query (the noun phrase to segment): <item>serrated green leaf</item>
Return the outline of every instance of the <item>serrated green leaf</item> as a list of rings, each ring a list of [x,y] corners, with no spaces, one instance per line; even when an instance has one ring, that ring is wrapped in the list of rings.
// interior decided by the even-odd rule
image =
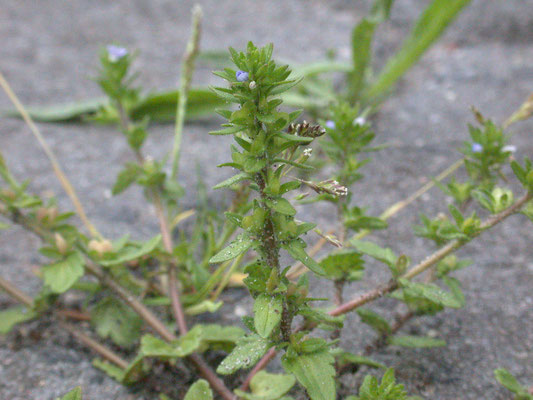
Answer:
[[[406,336],[392,336],[388,338],[388,344],[403,347],[424,348],[439,347],[446,346],[445,340],[428,337],[416,336],[404,335]]]
[[[254,324],[256,332],[263,338],[269,338],[273,330],[277,328],[281,320],[283,308],[283,303],[281,295],[272,295],[264,293],[257,297],[255,300],[253,309],[254,313]]]
[[[59,399],[58,397],[58,400],[82,400],[82,391],[81,387],[77,387],[71,391]]]
[[[191,340],[196,340],[195,337],[198,337],[200,344],[198,351],[202,352],[210,348],[217,350],[231,351],[235,345],[245,334],[244,330],[236,326],[223,326],[216,324],[196,324],[187,335],[183,336],[183,338],[191,337]]]
[[[409,299],[424,298],[432,302],[445,307],[456,308],[461,308],[464,303],[464,299],[458,297],[452,292],[445,291],[435,284],[412,282],[405,279],[400,279],[399,281],[401,286],[403,287],[404,299],[408,301]]]
[[[239,397],[245,400],[278,400],[290,390],[296,381],[295,377],[292,375],[276,374],[272,374],[263,370],[256,373],[250,382],[250,387],[251,393],[247,393],[237,389],[235,392]]]
[[[213,394],[209,384],[206,380],[200,379],[193,384],[189,389],[183,400],[213,400]]]
[[[213,187],[213,189],[217,189],[229,187],[244,180],[249,179],[249,174],[244,172],[233,176],[221,182]]]
[[[133,311],[130,308],[114,298],[108,297],[100,301],[91,311],[91,323],[99,335],[104,338],[111,338],[117,344],[121,346],[132,346],[139,338],[141,333],[142,319]]]
[[[0,334],[6,334],[11,331],[15,325],[32,319],[37,316],[35,313],[23,306],[15,306],[2,311],[0,311]]]
[[[78,252],[73,252],[63,260],[53,264],[47,265],[43,267],[43,277],[45,285],[50,288],[51,291],[55,293],[62,293],[68,290],[77,280],[83,276],[85,261],[83,256]]]
[[[209,261],[209,263],[217,263],[233,259],[248,250],[252,245],[253,241],[246,232],[242,232],[233,242],[231,242],[228,246],[212,257]]]
[[[251,335],[241,339],[231,353],[221,362],[216,371],[218,373],[222,375],[229,375],[242,368],[249,368],[256,364],[266,352],[270,346],[270,342],[258,335]]]
[[[368,325],[373,329],[379,334],[384,335],[391,333],[391,327],[387,321],[382,317],[378,314],[368,309],[362,308],[358,308],[356,311],[360,317],[362,322]]]
[[[331,400],[336,398],[335,371],[333,366],[334,362],[334,357],[330,354],[328,348],[314,353],[302,354],[292,357],[288,357],[287,352],[282,359],[282,365],[285,370],[295,376],[298,381],[306,390],[311,400]]]
[[[329,254],[321,260],[320,264],[329,279],[336,280],[344,280],[353,281],[361,278],[364,270],[363,261],[360,254],[353,250],[346,249]]]

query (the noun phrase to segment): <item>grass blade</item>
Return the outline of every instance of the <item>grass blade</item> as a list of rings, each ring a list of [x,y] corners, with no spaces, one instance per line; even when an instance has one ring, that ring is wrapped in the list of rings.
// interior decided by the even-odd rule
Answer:
[[[379,75],[374,83],[364,92],[364,100],[371,102],[375,99],[380,97],[392,87],[396,82],[424,53],[441,35],[447,27],[459,13],[471,0],[433,0],[418,20],[413,30],[400,49],[388,62]]]

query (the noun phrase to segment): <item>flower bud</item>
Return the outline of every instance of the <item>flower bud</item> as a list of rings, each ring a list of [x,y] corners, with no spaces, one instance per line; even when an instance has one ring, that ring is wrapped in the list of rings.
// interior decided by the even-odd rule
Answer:
[[[237,81],[242,82],[244,82],[248,80],[249,78],[249,76],[248,72],[247,72],[240,70],[236,72],[236,77]]]
[[[252,90],[256,88],[257,86],[256,82],[255,81],[251,81],[249,85],[249,88]]]
[[[483,150],[483,146],[481,144],[477,143],[473,143],[471,149],[472,152],[475,153],[481,153]]]
[[[54,207],[49,207],[47,213],[48,221],[50,222],[54,222],[58,215],[59,214],[58,209],[56,206],[52,206]]]
[[[94,239],[89,242],[88,246],[89,250],[96,251],[101,258],[105,253],[112,251],[112,243],[108,240],[105,239],[100,241]]]
[[[124,57],[128,54],[128,50],[126,48],[114,45],[108,45],[107,48],[108,58],[110,62],[114,63]]]
[[[67,253],[69,246],[66,240],[65,240],[61,234],[56,232],[54,235],[56,248],[57,248],[60,254],[64,255]]]

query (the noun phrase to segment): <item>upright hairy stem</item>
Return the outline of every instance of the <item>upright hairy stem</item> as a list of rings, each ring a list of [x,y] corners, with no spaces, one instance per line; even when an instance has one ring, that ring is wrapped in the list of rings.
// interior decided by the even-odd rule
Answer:
[[[266,176],[270,165],[268,164],[261,172],[256,175],[256,182],[260,190],[260,195],[264,208],[268,211],[266,216],[263,234],[261,238],[262,244],[262,251],[266,259],[267,264],[271,269],[272,271],[276,271],[279,281],[280,277],[279,252],[279,245],[275,233],[274,224],[272,220],[271,210],[266,206],[265,202],[266,198],[265,189],[266,186],[264,177]],[[282,317],[280,325],[281,333],[284,341],[290,341],[292,318],[290,311],[287,306],[287,301],[284,299],[283,304]]]

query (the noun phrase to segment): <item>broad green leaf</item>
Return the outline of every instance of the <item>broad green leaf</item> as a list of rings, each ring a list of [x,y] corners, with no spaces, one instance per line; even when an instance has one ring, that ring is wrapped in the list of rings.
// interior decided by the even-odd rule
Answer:
[[[508,371],[502,368],[499,368],[494,371],[494,375],[497,381],[503,386],[510,391],[518,395],[514,398],[517,400],[533,400],[533,394],[529,394],[526,388],[520,384],[516,378]]]
[[[250,335],[241,339],[231,353],[221,362],[216,371],[218,373],[222,375],[229,375],[242,368],[249,368],[255,365],[266,352],[270,346],[269,341],[257,335]]]
[[[200,379],[193,384],[189,389],[183,400],[213,400],[213,394],[209,384],[206,380]]]
[[[358,250],[363,253],[373,258],[386,264],[391,268],[395,267],[398,258],[390,248],[383,248],[372,242],[356,240],[352,240],[350,243]]]
[[[200,342],[200,346],[197,351],[203,352],[209,348],[217,350],[231,351],[235,345],[245,334],[244,330],[236,326],[223,326],[215,324],[196,324],[181,340],[185,340],[187,337],[194,341],[196,336]]]
[[[422,348],[439,347],[446,346],[445,340],[428,337],[416,336],[405,335],[407,336],[392,336],[388,338],[388,344],[392,345],[404,347]]]
[[[281,214],[292,216],[296,215],[296,211],[289,201],[283,198],[279,198],[272,201],[272,209]]]
[[[247,233],[243,232],[231,243],[225,248],[215,255],[208,261],[211,263],[217,263],[233,259],[248,250],[253,244],[253,240],[249,237]]]
[[[83,256],[78,252],[73,252],[63,260],[53,264],[47,265],[43,267],[43,277],[45,285],[50,288],[51,291],[55,293],[62,293],[68,290],[77,280],[83,276],[84,272],[84,267],[85,261]]]
[[[99,335],[104,338],[111,338],[117,344],[121,346],[132,346],[139,338],[141,333],[142,321],[140,317],[126,305],[113,298],[107,297],[100,301],[91,311],[91,323]]]
[[[11,226],[7,224],[0,221],[0,230],[8,229]]]
[[[256,331],[262,338],[269,338],[273,330],[277,328],[281,320],[283,308],[283,303],[281,295],[272,295],[265,293],[257,297],[255,300],[253,309],[254,313],[254,324]]]
[[[351,281],[357,280],[361,278],[363,273],[363,261],[360,254],[354,250],[344,249],[343,250],[331,253],[324,258],[320,263],[321,266],[324,270],[328,278],[334,280],[342,280],[340,279]]]
[[[456,279],[448,276],[444,276],[442,279],[445,284],[450,288],[451,292],[460,305],[460,307],[464,307],[466,303],[464,295],[461,290],[461,286],[459,281]]]
[[[99,263],[104,266],[113,266],[125,263],[134,260],[136,260],[150,253],[156,249],[159,245],[161,240],[161,235],[158,235],[143,243],[140,247],[136,245],[129,244],[121,248],[117,255],[111,259],[107,260],[100,260]]]
[[[438,285],[427,283],[417,283],[404,279],[399,279],[400,284],[403,288],[404,300],[408,301],[411,299],[424,298],[432,302],[445,307],[456,308],[461,308],[464,304],[464,298],[458,298],[454,292],[448,292],[442,289]],[[454,291],[459,288],[454,287]]]
[[[197,350],[200,345],[200,338],[189,335],[180,337],[181,338],[172,343],[166,342],[149,334],[145,334],[142,338],[139,353],[144,357],[154,357],[166,359],[171,358],[184,357],[191,354]]]
[[[375,81],[364,94],[365,99],[371,101],[385,94],[395,83],[425,52],[432,44],[435,40],[439,38],[446,28],[466,5],[471,1],[469,0],[433,0],[420,17],[410,35],[404,42],[401,48],[387,63]]]
[[[250,382],[250,389],[251,393],[247,393],[237,389],[235,392],[239,397],[245,400],[278,400],[288,392],[296,382],[294,375],[272,374],[262,370],[255,375]]]
[[[388,322],[382,317],[378,314],[368,309],[362,308],[355,310],[360,317],[362,322],[368,325],[375,330],[378,334],[385,335],[391,333],[391,328]]]
[[[36,314],[23,306],[15,306],[2,311],[0,311],[0,334],[6,334],[11,331],[14,326],[18,324],[32,319],[36,317]]]
[[[127,164],[125,168],[118,174],[117,179],[112,189],[112,194],[117,195],[121,193],[127,189],[137,178],[142,171],[140,167],[134,164]]]
[[[217,189],[229,187],[244,180],[249,179],[249,174],[244,172],[235,175],[214,186],[213,189]]]
[[[58,400],[82,400],[82,391],[81,387],[77,387],[71,391],[59,399],[58,397]]]
[[[306,390],[311,400],[331,400],[336,398],[335,371],[333,366],[334,362],[334,358],[326,347],[325,349],[313,353],[301,354],[294,357],[288,357],[287,353],[282,359],[282,365],[285,370],[295,376],[298,381]]]
[[[299,261],[311,270],[311,271],[320,276],[325,276],[325,273],[321,266],[311,257],[305,252],[305,245],[303,241],[298,239],[294,240],[283,246],[288,252],[295,260]]]

